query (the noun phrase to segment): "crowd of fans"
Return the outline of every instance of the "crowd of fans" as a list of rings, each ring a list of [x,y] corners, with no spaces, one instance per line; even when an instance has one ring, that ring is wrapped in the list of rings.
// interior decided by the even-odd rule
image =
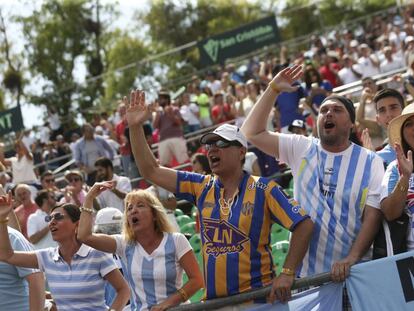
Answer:
[[[14,145],[15,156],[8,156],[0,146],[0,183],[5,192],[12,192],[14,197],[0,196],[0,236],[7,251],[0,258],[19,268],[17,278],[25,278],[43,288],[43,280],[38,278],[39,269],[46,274],[49,288],[60,310],[71,309],[66,297],[86,299],[78,301],[79,308],[86,310],[85,304],[95,304],[95,310],[104,310],[105,304],[118,311],[126,303],[131,289],[130,305],[133,310],[163,310],[186,300],[204,285],[190,246],[183,235],[174,233],[178,228],[174,218],[169,217],[177,204],[174,194],[198,206],[200,224],[214,229],[213,213],[204,211],[206,206],[218,204],[227,222],[233,216],[231,208],[244,193],[247,184],[279,190],[273,179],[286,188],[290,177],[274,176],[288,165],[292,169],[295,201],[282,201],[283,194],[263,195],[258,189],[254,195],[264,200],[263,207],[271,216],[262,218],[265,224],[276,222],[293,231],[291,243],[299,250],[287,257],[284,276],[298,275],[297,268],[303,259],[301,277],[331,270],[335,281],[342,281],[349,272],[349,266],[363,259],[367,249],[374,243],[374,259],[412,249],[413,241],[405,199],[411,190],[413,144],[409,135],[414,109],[404,105],[414,92],[414,13],[410,6],[400,13],[374,17],[368,22],[355,28],[312,37],[309,49],[302,51],[289,51],[283,46],[278,57],[270,54],[238,67],[233,64],[208,72],[202,77],[194,76],[179,95],[161,89],[156,101],[146,106],[143,93],[135,91],[129,100],[120,100],[115,111],[95,116],[78,130],[66,130],[54,108],[48,108],[48,122],[35,132],[30,130],[23,131]],[[320,185],[310,189],[314,172],[321,172],[319,155],[333,162],[331,170],[351,170],[352,164],[336,164],[336,154],[348,149],[350,136],[359,159],[373,157],[351,176],[340,176],[341,188],[351,181],[360,185],[356,197],[344,198],[346,191],[320,176]],[[96,279],[96,291],[106,299],[93,301],[81,295],[87,285],[82,285],[72,292],[70,282],[64,286],[56,275],[56,269],[61,269],[65,279],[73,272],[63,264],[73,259],[81,264],[90,260],[100,261],[100,270],[79,270],[80,282],[88,282],[86,274]],[[253,280],[254,286],[235,285],[227,279],[226,288],[217,285],[221,277],[204,273],[207,299],[234,294],[270,283],[274,275],[272,271],[262,272],[262,281]],[[328,230],[323,217],[341,218],[331,205],[333,201],[356,206],[365,205],[364,211],[352,210],[352,228]],[[293,281],[279,277],[274,280],[271,297],[282,300],[288,299]],[[405,246],[389,245],[396,223],[403,223],[407,233]],[[334,88],[362,81],[362,90],[345,97],[332,95]],[[4,286],[0,278],[0,305],[27,308],[29,303],[2,297]],[[206,252],[203,259],[220,272],[227,259],[234,260],[229,253],[224,261]],[[393,77],[387,84],[377,85],[375,76],[384,73]],[[346,136],[336,135],[331,144],[330,130],[342,127]],[[262,248],[270,242],[257,238],[258,253],[265,254]],[[15,217],[15,230],[6,231],[3,225]],[[196,174],[168,169],[182,164]],[[240,199],[240,209],[249,209],[249,198]],[[191,138],[218,127],[215,131],[202,137],[201,142]],[[53,171],[63,165],[69,165],[63,176]],[[311,236],[309,217],[313,221],[318,237]],[[300,169],[303,155],[307,157],[310,167]],[[244,152],[247,142],[239,128],[254,145]],[[147,180],[155,183],[148,192],[132,188],[148,188]],[[342,234],[341,243],[335,245],[333,234]],[[92,211],[99,211],[94,232]],[[275,210],[276,204],[286,210],[286,217]],[[16,287],[23,298],[25,285],[19,283]],[[236,178],[246,178],[242,187],[237,187]],[[216,199],[209,189],[222,189]],[[164,243],[158,257],[153,255],[160,243]],[[382,212],[387,222],[379,231]],[[365,188],[367,192],[366,202],[359,201]],[[324,217],[318,208],[333,211]],[[31,296],[30,306],[41,303]],[[287,213],[297,205],[300,213]],[[217,150],[228,150],[233,159]],[[260,269],[251,257],[252,269]],[[181,282],[184,270],[189,281]],[[272,177],[258,181],[253,176]],[[144,181],[134,183],[142,173]],[[270,234],[263,224],[263,236]],[[382,167],[388,169],[383,180]],[[302,195],[320,191],[312,197]],[[160,279],[166,284],[153,285]],[[319,137],[319,142],[305,136]],[[227,170],[219,166],[226,161]],[[113,253],[116,261],[105,253]],[[123,269],[125,281],[118,270]],[[307,235],[310,240],[297,238]],[[365,180],[357,172],[364,172]],[[237,273],[229,268],[228,274]],[[124,235],[120,235],[122,223]],[[61,224],[62,219],[71,221]]]

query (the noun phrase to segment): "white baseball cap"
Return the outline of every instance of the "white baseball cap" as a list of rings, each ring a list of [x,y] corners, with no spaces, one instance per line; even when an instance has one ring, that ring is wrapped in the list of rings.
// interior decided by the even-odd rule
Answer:
[[[123,216],[122,212],[117,209],[113,207],[107,207],[98,211],[97,215],[96,213],[95,225],[116,224],[122,224]]]
[[[223,124],[215,129],[214,131],[203,135],[200,139],[200,143],[202,144],[206,144],[209,140],[213,138],[220,137],[228,141],[237,141],[243,146],[247,148],[248,144],[247,145],[247,140],[241,131],[237,126],[229,124]]]

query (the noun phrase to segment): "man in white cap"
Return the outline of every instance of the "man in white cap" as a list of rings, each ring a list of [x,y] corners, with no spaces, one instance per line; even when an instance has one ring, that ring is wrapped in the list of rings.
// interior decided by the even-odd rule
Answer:
[[[290,248],[281,274],[274,279],[270,298],[285,301],[290,297],[290,291],[295,275],[295,271],[306,252],[313,225],[301,207],[295,201],[291,200],[275,182],[263,177],[253,177],[242,170],[248,143],[238,127],[227,124],[221,125],[212,132],[203,136],[200,141],[208,151],[207,155],[213,175],[203,175],[170,169],[159,165],[145,141],[142,125],[148,118],[150,110],[145,103],[145,94],[141,91],[135,91],[131,93],[130,101],[124,96],[124,103],[128,106],[127,117],[130,127],[132,149],[136,162],[143,177],[175,194],[180,198],[196,204],[199,210],[205,270],[206,298],[210,299],[237,294],[271,284],[274,276],[273,263],[269,238],[271,225],[276,222],[293,231]]]

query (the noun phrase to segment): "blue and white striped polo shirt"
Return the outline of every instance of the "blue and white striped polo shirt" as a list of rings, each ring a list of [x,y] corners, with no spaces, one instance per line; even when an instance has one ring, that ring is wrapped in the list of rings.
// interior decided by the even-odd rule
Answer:
[[[39,250],[35,252],[38,260],[39,268],[45,273],[50,289],[52,295],[59,311],[71,310],[90,311],[109,310],[105,303],[104,294],[105,281],[103,277],[117,268],[112,255],[94,249],[83,244],[73,257],[70,265],[60,256],[58,247]]]
[[[294,197],[308,213],[315,224],[313,233],[308,251],[303,261],[301,276],[305,276],[330,271],[333,263],[346,257],[361,228],[361,216],[366,205],[379,209],[380,201],[381,183],[384,172],[384,168],[381,158],[374,153],[353,143],[343,152],[333,153],[327,151],[322,148],[318,139],[295,135],[281,135],[279,137],[279,154],[280,160],[285,162],[291,167],[294,180]]]

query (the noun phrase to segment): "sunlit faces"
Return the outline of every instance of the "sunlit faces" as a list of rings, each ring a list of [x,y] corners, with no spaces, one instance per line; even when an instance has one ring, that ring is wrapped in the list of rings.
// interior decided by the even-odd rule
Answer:
[[[403,125],[402,132],[403,137],[405,141],[409,146],[411,150],[414,150],[414,116],[412,116],[406,120]]]
[[[208,152],[207,155],[210,166],[212,172],[219,175],[228,172],[233,174],[237,168],[242,168],[242,163],[241,163],[245,156],[246,148],[242,147],[240,143],[236,141],[228,141],[220,138],[208,141],[205,145]]]
[[[49,220],[49,229],[51,233],[53,240],[58,242],[66,239],[74,237],[76,234],[76,229],[78,225],[78,222],[72,222],[71,218],[63,208],[59,207],[54,209],[52,213],[47,217],[46,221]]]
[[[23,205],[27,204],[31,202],[31,193],[29,189],[25,187],[21,186],[18,186],[15,192],[16,197],[18,201],[22,203]]]
[[[385,128],[388,128],[389,122],[394,118],[402,114],[402,108],[400,103],[398,99],[394,97],[386,97],[377,101],[376,106],[377,109],[376,118],[379,125]]]
[[[153,210],[148,202],[144,199],[138,199],[131,202],[128,202],[126,206],[126,215],[128,224],[130,228],[134,231],[139,231],[143,232],[147,230],[153,230],[155,227],[155,218]]]
[[[317,121],[317,127],[319,136],[322,143],[323,144],[331,146],[345,143],[345,141],[348,141],[351,130],[353,128],[353,124],[351,120],[348,112],[344,105],[337,100],[333,99],[327,101],[321,105]]]
[[[108,180],[108,169],[104,167],[100,166],[95,166],[97,176],[97,180],[100,181]]]

